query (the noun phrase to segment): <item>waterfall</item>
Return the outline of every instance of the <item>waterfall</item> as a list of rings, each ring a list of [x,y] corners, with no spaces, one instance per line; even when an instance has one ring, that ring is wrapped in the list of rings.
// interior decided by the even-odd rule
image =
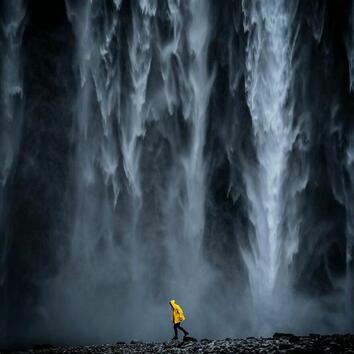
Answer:
[[[209,7],[201,1],[193,1],[188,6],[172,1],[168,2],[169,24],[173,30],[172,37],[165,42],[161,41],[153,48],[156,24],[155,15],[158,10],[156,2],[137,1],[132,6],[129,21],[123,38],[119,33],[124,10],[120,3],[104,4],[86,2],[78,6],[75,2],[67,1],[67,11],[77,39],[77,63],[79,71],[78,94],[75,108],[77,141],[75,158],[73,162],[74,199],[69,261],[56,280],[57,284],[78,282],[71,274],[73,267],[81,274],[80,290],[71,293],[72,285],[62,290],[64,299],[70,296],[73,313],[92,317],[100,304],[100,287],[110,287],[110,298],[106,304],[107,308],[118,309],[127,324],[125,336],[129,336],[129,328],[136,327],[136,332],[146,336],[146,326],[140,317],[147,298],[154,303],[155,309],[163,317],[166,299],[149,299],[156,290],[145,280],[153,275],[159,282],[165,277],[164,273],[156,274],[156,263],[164,262],[173,280],[165,282],[162,289],[168,297],[185,296],[189,293],[194,294],[193,302],[197,302],[203,291],[200,285],[205,284],[203,262],[200,255],[205,217],[206,168],[204,156],[208,104],[214,76],[208,69],[207,58],[210,37],[209,18]],[[141,154],[152,147],[143,147],[149,141],[149,134],[161,134],[154,131],[154,123],[164,125],[163,129],[171,129],[177,119],[188,126],[188,136],[182,149],[174,138],[169,142],[175,151],[168,166],[160,165],[161,170],[166,168],[162,182],[164,186],[154,177],[149,183],[161,199],[158,207],[161,211],[160,221],[152,225],[147,216],[156,197],[148,195],[144,187],[144,158]],[[156,49],[161,52],[161,78],[151,87],[149,81]],[[187,14],[191,18],[183,23],[189,28],[187,38],[178,38],[178,22]],[[97,337],[112,332],[117,320],[111,310],[110,323],[103,326]],[[154,234],[159,234],[165,247],[160,253],[151,250],[155,238]],[[80,299],[88,289],[94,289],[91,293],[91,300],[80,304]],[[124,47],[127,51],[124,74],[120,70]],[[182,115],[170,105],[172,101],[179,102]],[[123,305],[133,299],[136,306],[130,309]],[[170,85],[181,87],[181,93],[170,91]],[[146,323],[153,314],[146,310]],[[188,275],[197,266],[203,270]],[[176,229],[176,220],[180,222],[180,228]],[[84,333],[92,333],[89,326]],[[91,309],[84,308],[90,302]]]
[[[75,136],[75,151],[71,165],[72,195],[70,195],[72,216],[69,222],[69,253],[63,256],[68,257],[59,274],[44,292],[44,296],[52,296],[57,300],[48,304],[47,312],[54,314],[64,323],[79,317],[87,323],[87,328],[83,331],[81,320],[64,334],[70,340],[76,337],[85,338],[90,341],[101,340],[101,333],[114,330],[109,317],[100,331],[95,331],[92,319],[100,306],[111,307],[111,293],[102,301],[98,299],[102,288],[109,287],[112,293],[117,292],[115,271],[124,265],[122,258],[123,250],[117,251],[115,243],[115,209],[120,191],[120,177],[118,169],[122,166],[119,155],[119,142],[117,138],[116,124],[120,117],[120,81],[119,58],[117,52],[119,45],[119,37],[118,33],[119,23],[118,12],[120,8],[120,2],[79,2],[66,0],[67,13],[77,41],[75,66],[78,70],[77,85],[77,96],[73,102],[73,114],[75,121],[72,132]],[[72,319],[63,317],[57,312],[65,301],[71,309]],[[62,287],[63,282],[69,286]],[[84,296],[88,300],[81,301]],[[102,311],[104,317],[106,312]]]
[[[257,153],[258,163],[254,178],[246,176],[247,194],[249,198],[250,216],[255,229],[255,239],[252,245],[252,255],[246,257],[246,261],[249,272],[251,291],[254,298],[257,314],[268,310],[274,303],[275,289],[278,278],[286,273],[286,269],[280,270],[283,256],[281,226],[284,215],[284,206],[282,192],[285,172],[287,165],[287,156],[292,146],[292,113],[289,101],[289,88],[292,76],[291,65],[291,21],[285,1],[270,1],[268,2],[244,2],[244,28],[248,34],[246,52],[246,83],[247,101],[251,112],[255,144]],[[261,318],[262,322],[269,318]]]
[[[152,19],[156,12],[156,2],[139,1],[134,8],[132,15],[132,27],[128,44],[129,66],[132,85],[131,102],[127,108],[124,124],[122,124],[122,150],[125,172],[133,192],[137,197],[141,197],[141,188],[139,180],[139,155],[140,157],[138,138],[144,135],[145,123],[147,113],[145,109],[147,85],[151,65],[152,55],[151,41],[152,39]]]
[[[48,18],[42,18],[39,3],[16,0],[1,4],[0,59],[0,297],[8,317],[0,322],[0,330],[25,343],[41,340],[55,344],[84,344],[132,340],[165,340],[171,336],[169,300],[174,297],[186,312],[186,328],[197,337],[270,336],[274,331],[307,332],[341,332],[353,330],[353,160],[353,7],[348,0],[339,5],[329,1],[245,0],[241,1],[181,0],[66,0],[48,5]],[[23,333],[26,322],[33,324],[30,331]]]
[[[190,305],[200,303],[202,297],[207,290],[207,282],[210,277],[210,269],[203,258],[202,249],[205,220],[206,180],[208,169],[207,160],[205,156],[206,135],[208,116],[208,106],[215,75],[213,68],[208,68],[208,51],[211,34],[210,21],[210,3],[206,1],[194,0],[184,6],[178,1],[169,1],[169,19],[173,33],[172,38],[161,48],[163,85],[169,113],[168,119],[183,119],[188,128],[188,139],[185,146],[177,146],[184,143],[180,140],[172,141],[173,149],[179,154],[173,157],[173,166],[169,175],[166,199],[163,203],[166,211],[164,217],[169,263],[174,281],[169,287],[170,296],[185,299],[188,293]],[[175,106],[180,101],[182,117],[178,118],[178,111]],[[185,26],[187,35],[184,39],[181,30]],[[178,86],[180,92],[175,92]],[[185,20],[189,14],[189,21]]]

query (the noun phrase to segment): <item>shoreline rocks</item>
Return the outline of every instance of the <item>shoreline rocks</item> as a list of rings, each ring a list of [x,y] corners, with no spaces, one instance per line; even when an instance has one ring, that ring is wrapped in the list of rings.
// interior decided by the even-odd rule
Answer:
[[[298,336],[288,333],[274,333],[273,337],[269,338],[254,338],[254,337],[234,339],[228,338],[221,340],[215,340],[204,338],[198,341],[191,337],[184,341],[179,341],[175,340],[160,343],[154,342],[145,342],[134,340],[129,343],[119,342],[112,344],[97,345],[76,347],[53,347],[49,345],[37,345],[32,349],[24,351],[14,351],[10,353],[25,354],[36,354],[85,353],[89,354],[122,353],[128,354],[133,353],[275,353],[302,353],[306,354],[331,353],[354,353],[354,334],[336,335],[317,335]]]

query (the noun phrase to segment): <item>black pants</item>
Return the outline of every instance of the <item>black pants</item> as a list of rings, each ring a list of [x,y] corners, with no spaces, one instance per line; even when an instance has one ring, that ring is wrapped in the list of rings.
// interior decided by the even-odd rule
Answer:
[[[174,323],[174,333],[176,338],[178,336],[177,331],[177,329],[181,330],[184,334],[185,336],[189,333],[186,330],[181,327],[180,323],[176,323],[175,325]]]

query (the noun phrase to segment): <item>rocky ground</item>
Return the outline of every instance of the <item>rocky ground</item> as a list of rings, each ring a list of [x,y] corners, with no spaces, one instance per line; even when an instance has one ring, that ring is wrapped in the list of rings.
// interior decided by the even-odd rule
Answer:
[[[30,350],[15,353],[53,354],[62,353],[88,353],[92,354],[105,353],[190,353],[315,353],[354,353],[354,335],[323,335],[311,334],[307,336],[296,336],[289,334],[275,333],[272,338],[257,338],[235,339],[213,340],[203,339],[198,341],[190,337],[185,341],[172,341],[161,343],[151,343],[135,341],[128,343],[120,342],[113,344],[77,347],[65,347],[57,348],[46,345],[37,346]]]

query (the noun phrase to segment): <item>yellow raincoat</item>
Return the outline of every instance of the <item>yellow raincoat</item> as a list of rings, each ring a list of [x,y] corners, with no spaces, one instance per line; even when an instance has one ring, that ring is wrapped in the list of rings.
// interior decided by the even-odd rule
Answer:
[[[170,303],[173,308],[172,315],[172,320],[173,324],[181,323],[185,318],[182,308],[177,304],[175,300],[171,300]]]

